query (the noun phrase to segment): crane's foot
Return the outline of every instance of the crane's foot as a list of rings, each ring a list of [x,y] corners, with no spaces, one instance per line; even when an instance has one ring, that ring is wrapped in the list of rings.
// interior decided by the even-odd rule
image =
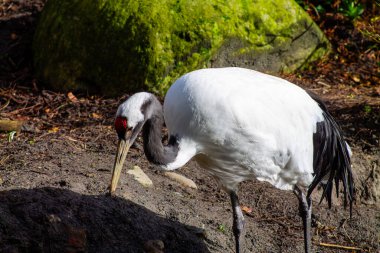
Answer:
[[[230,195],[233,213],[233,231],[235,239],[236,253],[238,253],[242,252],[242,243],[241,238],[243,234],[244,230],[245,221],[244,218],[239,202],[236,192],[232,191],[231,190]]]
[[[303,223],[304,237],[304,241],[305,253],[311,253],[311,234],[310,236],[311,228],[311,222],[312,206],[312,202],[310,197],[305,196],[301,189],[299,189],[296,185],[293,191],[297,197],[299,201],[299,210]]]

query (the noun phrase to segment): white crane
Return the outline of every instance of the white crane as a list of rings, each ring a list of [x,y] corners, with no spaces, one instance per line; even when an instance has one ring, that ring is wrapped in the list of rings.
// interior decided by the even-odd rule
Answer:
[[[116,114],[115,125],[119,140],[110,189],[111,195],[115,190],[127,152],[142,129],[145,155],[149,161],[160,166],[164,170],[174,170],[183,166],[192,158],[216,179],[221,187],[230,195],[233,213],[233,231],[236,243],[236,253],[241,252],[241,241],[240,236],[244,228],[244,218],[239,203],[237,193],[238,184],[243,181],[254,179],[268,182],[278,189],[293,191],[298,198],[304,230],[305,252],[310,252],[311,246],[310,232],[312,203],[310,195],[320,182],[324,189],[321,201],[324,197],[331,207],[333,181],[338,195],[339,180],[343,182],[344,200],[345,206],[349,200],[351,212],[354,198],[354,186],[350,162],[350,148],[344,140],[337,124],[319,99],[297,86],[285,80],[255,71],[241,68],[214,68],[194,71],[180,77],[170,88],[166,95],[163,108],[155,96],[147,92],[136,93],[119,106]],[[169,131],[169,142],[165,147],[162,143],[161,132],[164,121]]]

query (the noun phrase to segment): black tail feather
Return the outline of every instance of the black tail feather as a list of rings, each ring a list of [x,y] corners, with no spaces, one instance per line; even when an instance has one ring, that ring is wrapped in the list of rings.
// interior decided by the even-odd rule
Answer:
[[[316,95],[309,93],[309,94],[319,105],[323,111],[324,121],[318,122],[316,132],[313,137],[314,149],[314,159],[313,163],[315,176],[313,181],[309,187],[307,195],[309,196],[318,184],[322,183],[323,189],[321,200],[326,199],[329,207],[331,207],[333,187],[335,181],[335,185],[337,197],[339,196],[339,182],[343,182],[343,194],[344,206],[346,207],[349,201],[350,209],[350,215],[352,215],[352,204],[355,198],[355,190],[352,173],[350,157],[347,145],[342,135],[339,127],[321,100]],[[329,177],[325,183],[326,178]]]

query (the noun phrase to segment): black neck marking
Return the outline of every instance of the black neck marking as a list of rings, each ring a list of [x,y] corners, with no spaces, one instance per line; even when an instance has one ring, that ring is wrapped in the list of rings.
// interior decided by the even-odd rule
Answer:
[[[164,121],[163,116],[162,107],[159,101],[153,96],[142,108],[143,112],[146,117],[146,120],[143,129],[143,133],[144,151],[147,158],[151,163],[158,165],[166,165],[172,162],[176,159],[179,149],[178,143],[178,139],[174,136],[170,136],[169,141],[167,146],[164,146],[162,142],[162,132],[161,132]]]

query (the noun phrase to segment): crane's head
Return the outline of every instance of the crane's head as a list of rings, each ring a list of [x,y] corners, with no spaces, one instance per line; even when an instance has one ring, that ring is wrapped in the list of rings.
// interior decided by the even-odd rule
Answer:
[[[152,101],[158,100],[151,94],[145,92],[137,93],[130,97],[118,107],[115,120],[115,129],[117,133],[119,140],[118,144],[117,153],[115,160],[111,182],[110,189],[110,195],[116,190],[117,185],[124,162],[127,154],[130,147],[136,139],[144,124],[146,120],[150,117],[152,113],[151,106]]]

